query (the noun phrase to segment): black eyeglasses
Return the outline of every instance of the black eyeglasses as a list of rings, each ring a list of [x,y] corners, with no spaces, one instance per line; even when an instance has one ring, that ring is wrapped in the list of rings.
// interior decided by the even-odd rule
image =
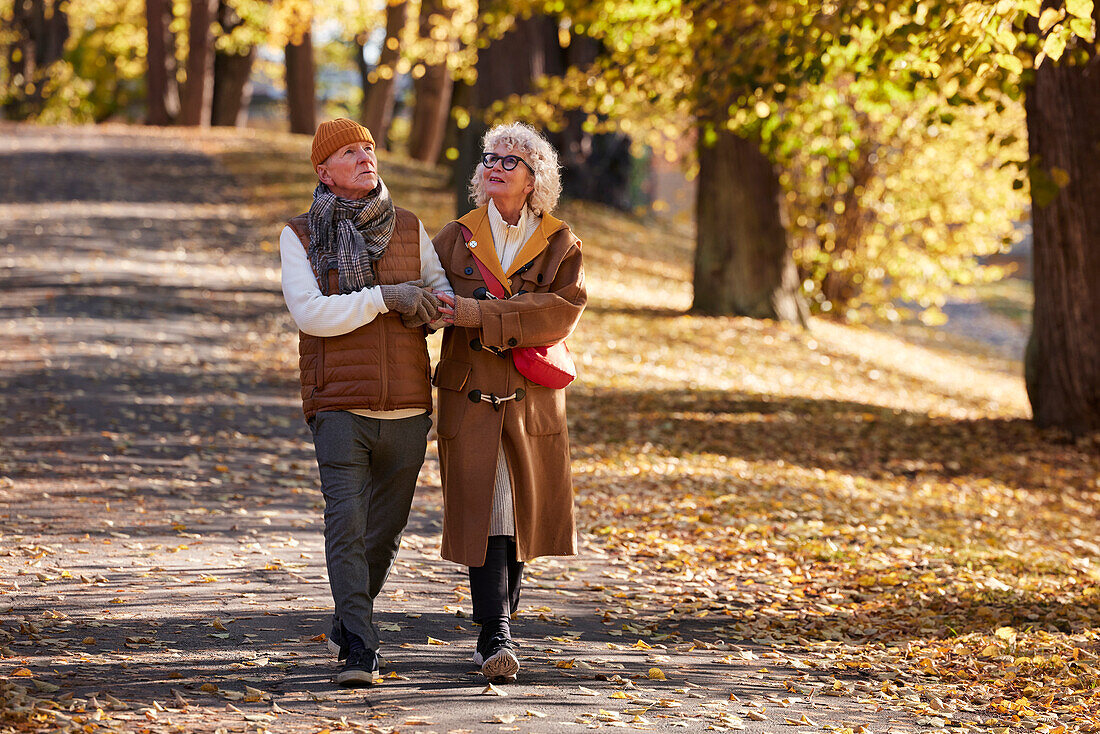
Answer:
[[[535,173],[534,169],[522,158],[512,154],[501,156],[487,152],[483,154],[481,161],[484,166],[489,169],[493,168],[498,161],[500,161],[504,170],[509,171],[514,170],[519,163],[523,163],[533,175]]]

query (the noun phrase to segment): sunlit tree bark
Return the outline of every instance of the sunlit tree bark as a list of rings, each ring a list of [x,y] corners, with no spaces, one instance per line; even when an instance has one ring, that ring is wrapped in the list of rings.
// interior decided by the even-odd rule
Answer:
[[[234,53],[216,50],[214,59],[213,76],[213,96],[211,114],[211,124],[215,126],[242,126],[247,122],[248,108],[251,97],[251,83],[250,78],[256,51],[254,45]],[[224,33],[229,33],[243,22],[231,5],[225,0],[221,0],[218,7],[217,19]]]
[[[216,0],[192,0],[190,15],[188,53],[186,64],[186,79],[181,95],[180,124],[195,126],[209,126],[211,104],[213,96],[213,42],[211,28]]]
[[[302,35],[300,43],[291,43],[286,46],[286,79],[288,114],[291,132],[312,135],[316,128],[316,103],[315,72],[311,34],[307,32]]]
[[[152,125],[169,125],[172,121],[168,104],[169,84],[168,61],[170,44],[168,42],[168,17],[171,5],[165,0],[146,0],[147,44],[148,43],[146,76],[147,88],[147,104],[146,123]]]
[[[798,276],[790,251],[782,218],[780,182],[774,167],[755,142],[721,130],[712,146],[699,143],[700,168],[696,209],[697,223],[693,312],[715,315],[735,315],[805,323],[807,310],[798,296]],[[700,131],[700,141],[706,136]]]
[[[387,148],[388,133],[393,114],[395,101],[396,75],[394,66],[400,57],[400,36],[407,19],[407,3],[402,0],[388,3],[386,15],[386,37],[376,69],[386,69],[385,75],[379,75],[374,82],[364,89],[364,98],[361,118],[363,125],[371,131],[378,148]]]
[[[447,120],[451,105],[453,82],[445,63],[426,63],[424,75],[414,81],[415,100],[408,146],[409,154],[415,159],[433,163],[439,158],[443,143]],[[435,15],[445,15],[451,12],[441,0],[423,0],[420,13],[420,34],[422,38],[430,38],[431,29],[430,16]]]
[[[1100,169],[1097,165],[1097,153],[1100,149],[1100,57],[1095,55],[1083,64],[1045,62],[1036,70],[1034,84],[1027,92],[1026,103],[1029,145],[1034,167],[1032,174],[1032,217],[1034,237],[1034,304],[1033,329],[1026,354],[1026,381],[1035,421],[1041,426],[1062,428],[1077,433],[1100,430],[1100,216]],[[1100,6],[1093,14],[1100,21]]]

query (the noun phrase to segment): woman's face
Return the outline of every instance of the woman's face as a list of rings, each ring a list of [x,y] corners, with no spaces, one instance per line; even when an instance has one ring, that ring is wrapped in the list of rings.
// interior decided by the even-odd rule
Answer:
[[[503,145],[499,145],[485,152],[494,154],[500,158],[490,168],[481,163],[483,188],[489,198],[492,198],[499,208],[505,207],[518,209],[524,203],[534,187],[534,176],[523,162],[519,162],[512,170],[504,170],[503,156],[516,155],[523,159],[523,153]]]

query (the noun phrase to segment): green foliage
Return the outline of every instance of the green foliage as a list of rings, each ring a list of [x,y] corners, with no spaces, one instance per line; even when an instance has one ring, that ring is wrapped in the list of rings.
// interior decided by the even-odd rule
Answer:
[[[99,122],[132,110],[143,101],[147,46],[147,36],[144,0],[72,0],[65,5],[71,30],[63,59],[49,68],[43,79],[45,103],[32,115],[38,122]],[[227,32],[214,23],[216,49],[238,54],[251,46],[280,39],[280,34],[292,34],[308,3],[289,1],[274,4],[265,0],[233,0],[230,4],[240,21]],[[189,0],[174,0],[169,28],[173,38],[178,82],[185,82],[184,65],[188,51]],[[0,0],[0,47],[7,47],[16,39],[10,25],[12,0]],[[6,54],[0,54],[0,99],[9,99],[14,94],[6,64]]]
[[[538,79],[536,94],[501,101],[487,113],[493,120],[524,119],[556,128],[566,110],[581,110],[588,132],[617,130],[632,136],[638,151],[648,148],[695,171],[695,134],[706,140],[722,128],[756,139],[782,172],[791,235],[806,291],[817,309],[854,318],[874,313],[890,316],[892,303],[900,299],[917,304],[931,320],[951,285],[986,280],[999,274],[976,260],[1010,242],[1027,193],[1040,205],[1058,188],[1055,176],[1025,162],[1020,92],[1035,65],[1055,61],[1074,63],[1096,46],[1093,0],[857,0],[841,3],[824,0],[600,0],[520,0],[490,2],[471,0],[443,0],[421,31],[419,0],[409,0],[408,20],[401,36],[401,56],[393,66],[372,69],[372,79],[424,74],[425,65],[445,61],[456,81],[474,81],[477,50],[525,15],[544,12],[558,18],[561,43],[583,34],[600,40],[605,53],[592,68],[572,68],[560,77]],[[67,7],[73,29],[64,57],[42,81],[46,102],[36,116],[49,121],[99,121],[124,112],[139,100],[143,84],[146,44],[143,0],[72,0]],[[261,43],[280,48],[316,24],[340,29],[329,48],[318,46],[322,64],[352,66],[347,44],[384,24],[385,7],[351,0],[233,0],[240,23],[214,37],[218,48],[232,53]],[[172,25],[179,82],[184,82],[190,0],[174,0]],[[12,45],[12,0],[0,0],[0,47]],[[0,99],[18,94],[0,57]],[[357,100],[347,99],[337,112],[351,114]]]
[[[57,94],[50,97],[52,103],[43,114],[42,121],[99,122],[124,112],[143,101],[146,44],[143,0],[123,0],[119,2],[89,2],[71,5],[74,33],[66,52],[67,74],[59,74],[55,81]]]
[[[942,318],[938,308],[953,285],[988,281],[1004,274],[978,260],[1011,244],[1025,204],[1021,162],[1026,158],[1018,85],[997,54],[1032,65],[1022,42],[1023,15],[1015,3],[929,2],[867,2],[839,3],[782,1],[738,3],[664,1],[579,3],[568,9],[562,26],[600,38],[608,55],[594,66],[540,81],[539,93],[502,101],[491,112],[495,117],[537,119],[552,127],[564,109],[583,110],[590,130],[618,129],[694,171],[692,129],[706,142],[721,127],[757,141],[782,172],[791,239],[808,296],[816,310],[849,318],[896,317],[895,302],[914,303],[929,322]]]
[[[65,105],[52,97],[58,93],[61,84],[74,78],[72,67],[61,58],[55,57],[55,45],[67,35],[68,21],[65,4],[51,2],[36,4],[20,2],[17,7],[14,0],[0,0],[0,105],[4,115],[18,120],[33,119],[41,115],[50,120],[50,113]],[[29,37],[28,25],[52,37],[47,39]],[[46,53],[42,53],[41,43],[45,43]],[[59,13],[64,23],[57,24]],[[34,20],[40,11],[43,17]]]
[[[12,71],[9,67],[9,56],[8,49],[19,39],[13,26],[13,0],[0,0],[0,47],[4,52],[0,53],[0,104],[5,104],[13,95]]]
[[[878,90],[866,80],[817,88],[786,115],[787,130],[775,155],[783,164],[795,258],[805,276],[804,287],[815,309],[858,320],[873,316],[897,318],[897,302],[914,303],[927,323],[939,321],[946,294],[955,286],[988,282],[1004,276],[1003,268],[981,264],[980,257],[999,252],[1016,241],[1026,202],[1023,191],[1012,187],[1019,168],[1013,164],[1026,156],[1026,145],[1018,138],[1008,143],[990,131],[1015,131],[1023,128],[1022,107],[1008,100],[999,114],[992,104],[954,108],[948,125],[938,113],[947,107],[942,93],[900,94],[888,87]]]
[[[402,46],[402,57],[409,66],[413,78],[420,78],[425,72],[425,65],[446,64],[456,82],[474,83],[476,76],[475,70],[478,42],[483,36],[478,17],[478,3],[474,0],[443,0],[442,11],[429,13],[427,34],[421,33],[419,26],[420,11],[409,13],[409,23]]]
[[[269,36],[268,29],[273,20],[273,6],[269,0],[233,0],[227,4],[232,8],[236,22],[230,29],[224,29],[216,24],[215,48],[219,51],[231,54],[243,54],[253,47],[265,44]]]

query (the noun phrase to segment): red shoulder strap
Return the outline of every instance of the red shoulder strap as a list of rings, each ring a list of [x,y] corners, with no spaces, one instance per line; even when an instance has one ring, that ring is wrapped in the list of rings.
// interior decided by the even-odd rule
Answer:
[[[491,294],[499,299],[507,299],[508,296],[502,285],[494,275],[483,265],[476,255],[473,259],[487,288]],[[467,244],[472,236],[472,232],[462,224],[460,226],[464,240]]]

